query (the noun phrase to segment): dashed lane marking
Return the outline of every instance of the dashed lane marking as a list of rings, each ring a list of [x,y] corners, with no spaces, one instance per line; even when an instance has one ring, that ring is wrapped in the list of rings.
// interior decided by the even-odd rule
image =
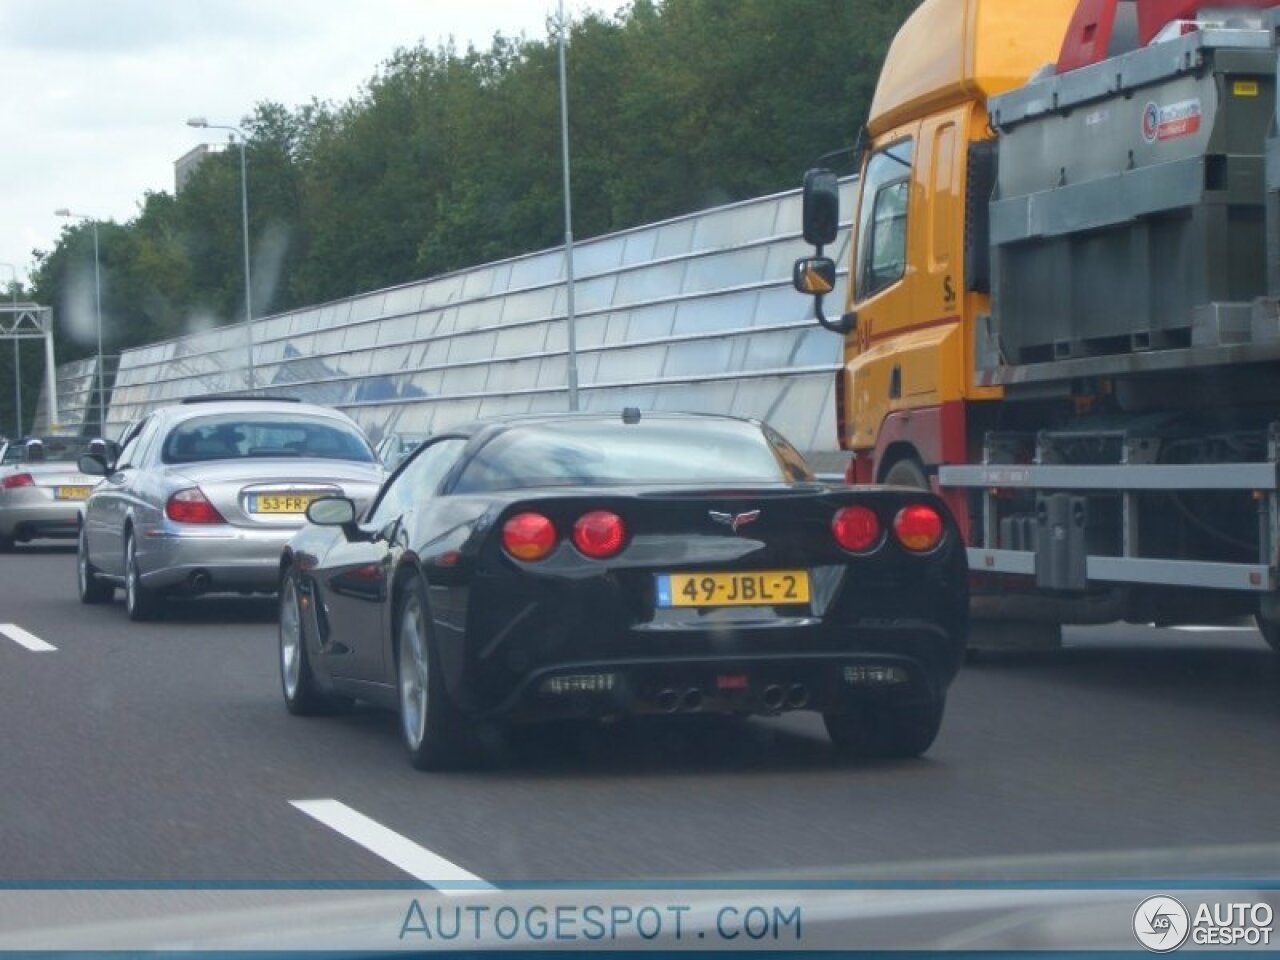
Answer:
[[[16,643],[33,652],[55,652],[57,648],[15,624],[0,624],[0,633]]]
[[[292,806],[419,880],[447,895],[465,895],[496,888],[475,875],[341,802],[333,799],[291,800]]]

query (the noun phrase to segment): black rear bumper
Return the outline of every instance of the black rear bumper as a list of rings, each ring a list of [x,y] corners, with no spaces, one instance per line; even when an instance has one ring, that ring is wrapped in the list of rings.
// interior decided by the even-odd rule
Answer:
[[[836,650],[703,653],[681,656],[580,659],[543,666],[526,674],[505,699],[479,714],[486,718],[528,722],[553,719],[691,713],[770,716],[798,709],[835,714],[869,702],[903,703],[941,700],[954,675],[962,652],[955,639],[937,627],[918,624],[897,629],[882,626],[870,632],[868,641]]]

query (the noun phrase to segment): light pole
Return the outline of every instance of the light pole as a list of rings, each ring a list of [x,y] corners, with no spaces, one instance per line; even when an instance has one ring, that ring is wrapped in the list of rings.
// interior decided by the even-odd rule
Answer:
[[[97,335],[96,376],[98,383],[97,395],[99,412],[99,436],[106,434],[106,412],[105,405],[106,379],[103,352],[103,335],[101,305],[100,265],[99,246],[98,219],[92,216],[73,212],[65,207],[54,211],[57,216],[74,218],[89,222],[92,228],[94,247],[96,331]]]
[[[244,265],[244,289],[247,345],[247,381],[249,393],[253,393],[255,389],[255,376],[254,369],[251,292],[249,223],[247,188],[246,136],[238,127],[228,125],[212,124],[204,117],[192,117],[186,122],[189,127],[204,129],[218,129],[228,131],[237,136],[240,153],[243,249]]]
[[[570,412],[579,410],[576,337],[574,258],[572,225],[571,190],[565,40],[566,27],[563,0],[559,0],[559,26],[558,30],[562,160],[563,174],[566,276],[566,321],[567,325],[568,365],[567,374]]]
[[[22,426],[21,376],[20,365],[20,338],[14,337],[15,409],[16,431],[14,439],[19,440],[23,435]],[[0,263],[11,271],[12,277],[11,291],[12,309],[11,322],[16,323],[18,314],[17,309],[17,288],[18,284],[16,267],[12,264],[6,263]]]

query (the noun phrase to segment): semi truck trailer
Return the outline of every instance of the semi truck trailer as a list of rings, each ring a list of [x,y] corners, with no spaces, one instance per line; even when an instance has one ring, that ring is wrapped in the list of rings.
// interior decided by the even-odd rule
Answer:
[[[813,297],[817,321],[844,338],[844,356],[835,384],[838,441],[849,454],[848,481],[932,487],[946,498],[968,539],[976,635],[993,644],[1057,643],[1062,624],[1218,622],[1254,616],[1266,640],[1280,652],[1280,145],[1275,85],[1280,55],[1280,0],[923,0],[890,44],[863,134],[849,260],[839,265],[824,254],[841,225],[835,173],[815,168],[804,177],[804,235],[817,250],[795,264],[795,287]],[[826,302],[846,269],[848,296],[839,312]]]

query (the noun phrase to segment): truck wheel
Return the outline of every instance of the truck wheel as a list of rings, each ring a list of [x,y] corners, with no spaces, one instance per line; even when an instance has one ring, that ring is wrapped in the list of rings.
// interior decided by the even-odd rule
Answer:
[[[893,463],[885,474],[882,482],[886,485],[908,487],[926,490],[930,489],[929,483],[923,467],[914,457],[906,457]]]
[[[917,757],[929,749],[939,732],[945,705],[945,697],[934,700],[905,704],[855,704],[847,712],[824,714],[824,722],[833,745],[838,752],[848,757],[862,759],[907,759]]]
[[[1273,651],[1280,654],[1280,621],[1269,620],[1258,614],[1255,619],[1258,628],[1264,638]]]

